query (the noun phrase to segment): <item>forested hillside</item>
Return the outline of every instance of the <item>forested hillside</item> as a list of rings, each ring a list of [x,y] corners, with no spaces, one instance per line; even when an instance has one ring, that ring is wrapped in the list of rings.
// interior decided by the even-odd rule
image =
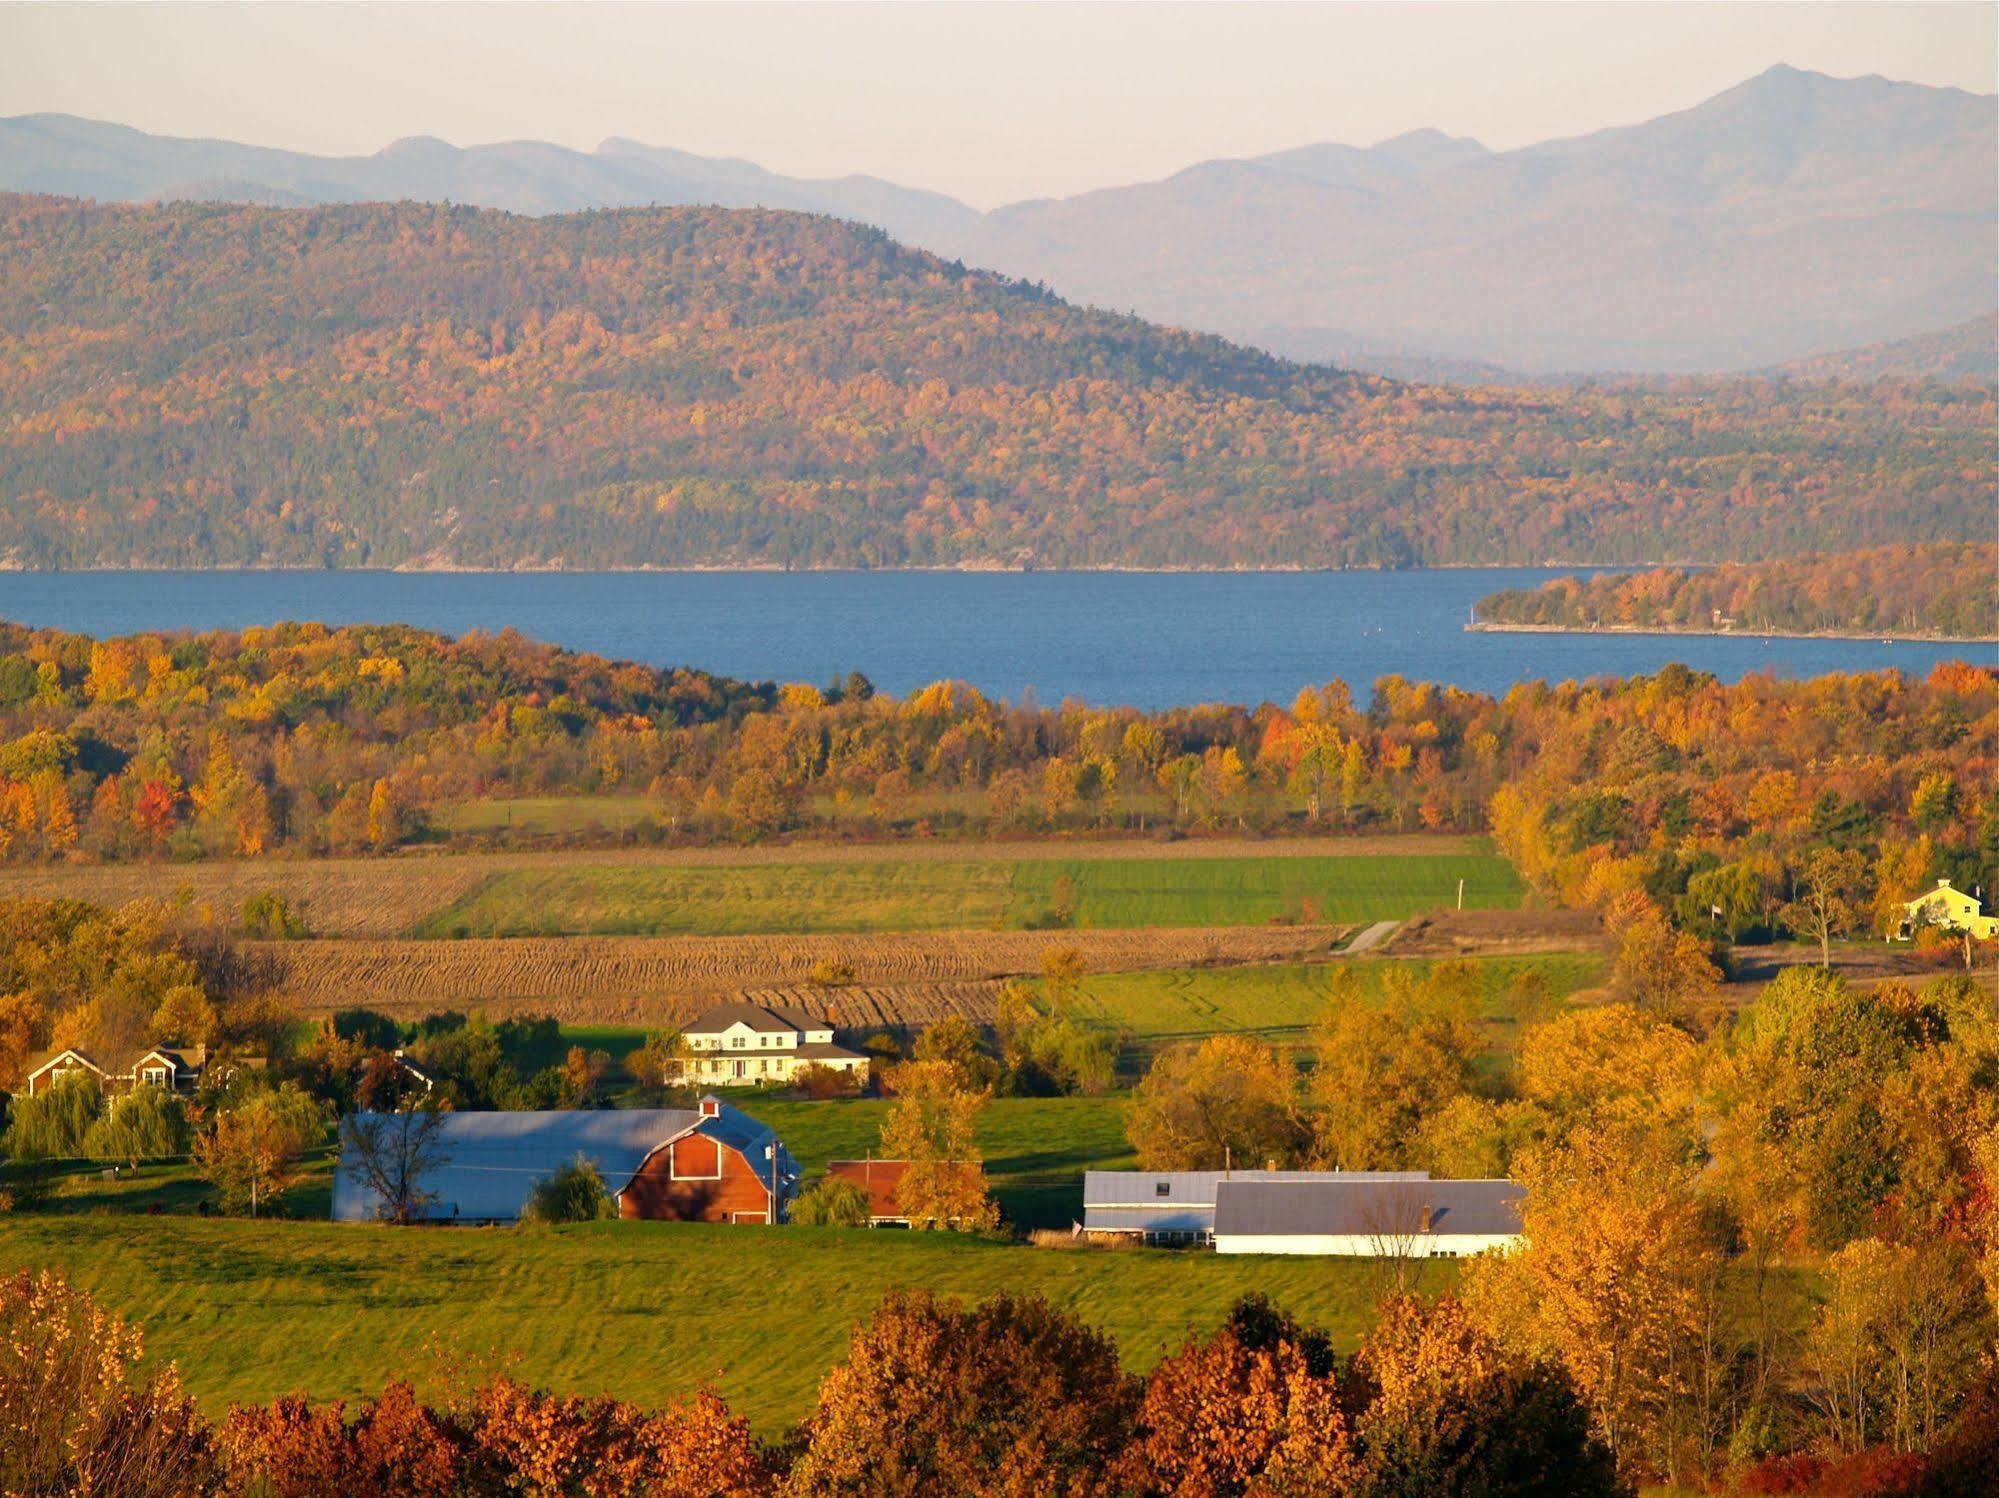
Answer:
[[[1989,543],[1935,543],[1719,567],[1708,572],[1677,569],[1554,579],[1536,588],[1501,592],[1481,599],[1477,611],[1482,624],[1587,630],[1608,629],[1822,633],[1896,633],[1970,640],[1992,638],[1999,630],[1999,547]]]
[[[1993,391],[1920,384],[1793,387],[1767,380],[1583,391],[1445,391],[1291,365],[1226,344],[1064,304],[1045,293],[901,248],[875,231],[804,215],[712,209],[625,210],[535,220],[434,204],[285,209],[189,204],[137,207],[0,197],[0,557],[28,566],[215,565],[1396,565],[1416,562],[1705,561],[1983,534],[1994,495]]]

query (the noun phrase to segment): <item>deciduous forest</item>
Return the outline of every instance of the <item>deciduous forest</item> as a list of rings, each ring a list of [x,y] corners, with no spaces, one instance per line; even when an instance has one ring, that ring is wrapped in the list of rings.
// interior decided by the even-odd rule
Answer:
[[[1303,691],[1290,705],[1204,705],[1163,711],[995,702],[964,683],[940,682],[897,700],[856,675],[825,686],[749,684],[560,650],[508,633],[452,639],[407,627],[287,624],[238,632],[108,638],[0,626],[0,857],[37,862],[383,852],[441,837],[449,811],[495,795],[644,796],[652,811],[628,836],[651,842],[761,839],[803,832],[862,837],[1047,833],[1130,835],[1216,831],[1490,831],[1529,880],[1567,905],[1599,905],[1634,887],[1711,933],[1772,929],[1806,884],[1814,856],[1840,854],[1840,930],[1875,929],[1937,877],[1989,886],[1999,855],[1999,672],[1948,662],[1921,680],[1893,672],[1725,683],[1677,666],[1647,678],[1517,686],[1502,698],[1384,677],[1363,704],[1343,682]]]
[[[1999,631],[1999,547],[1989,543],[1932,543],[1746,564],[1725,564],[1710,571],[1656,569],[1633,575],[1601,574],[1586,580],[1560,577],[1536,588],[1495,593],[1479,601],[1481,623],[1555,628],[1812,633],[1893,633],[1973,640],[1990,639]]]
[[[1752,378],[1582,389],[1461,390],[1416,386],[1288,363],[1208,338],[1065,304],[1045,291],[902,248],[875,230],[806,215],[696,208],[608,211],[539,219],[413,203],[282,209],[183,203],[135,208],[12,195],[0,204],[0,556],[26,566],[638,566],[642,565],[1363,566],[1738,559],[1984,534],[1994,487],[1994,390],[1924,381],[1821,385]]]

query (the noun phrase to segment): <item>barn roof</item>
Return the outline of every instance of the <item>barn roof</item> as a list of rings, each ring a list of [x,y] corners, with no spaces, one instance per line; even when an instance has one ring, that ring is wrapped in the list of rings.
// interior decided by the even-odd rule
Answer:
[[[1422,1233],[1426,1211],[1431,1235],[1511,1236],[1522,1232],[1521,1208],[1526,1188],[1511,1180],[1349,1179],[1283,1182],[1232,1180],[1220,1186],[1213,1227],[1216,1235],[1399,1237]]]
[[[1368,1179],[1424,1180],[1426,1172],[1376,1173],[1345,1173],[1320,1171],[1212,1170],[1208,1171],[1086,1171],[1084,1178],[1085,1230],[1095,1232],[1206,1233],[1214,1227],[1218,1188],[1225,1182],[1314,1182]]]
[[[796,1174],[796,1167],[769,1126],[731,1106],[717,1103],[712,1117],[697,1109],[643,1109],[445,1112],[434,1140],[445,1161],[422,1182],[437,1198],[428,1215],[442,1220],[510,1220],[519,1216],[535,1183],[580,1158],[595,1164],[611,1192],[621,1192],[649,1155],[672,1140],[696,1131],[739,1153],[767,1188],[785,1192]],[[335,1180],[333,1217],[345,1221],[374,1220],[379,1203],[360,1178],[350,1149],[344,1149]]]

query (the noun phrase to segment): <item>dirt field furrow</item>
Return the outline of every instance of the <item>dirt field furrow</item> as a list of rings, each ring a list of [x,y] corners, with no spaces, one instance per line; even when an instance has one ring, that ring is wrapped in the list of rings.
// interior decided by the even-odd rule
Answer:
[[[932,932],[811,937],[529,938],[446,941],[310,941],[245,944],[258,985],[309,1015],[361,1004],[403,1018],[445,1009],[481,1009],[496,1018],[509,1013],[546,1013],[571,1023],[672,1023],[723,997],[751,991],[817,992],[841,1013],[841,1024],[921,1020],[991,1002],[987,989],[1006,975],[1039,973],[1045,952],[1074,948],[1087,970],[1100,972],[1303,960],[1328,954],[1347,930],[1336,925],[1130,930]],[[815,963],[844,962],[855,971],[852,987],[814,991],[809,980]]]

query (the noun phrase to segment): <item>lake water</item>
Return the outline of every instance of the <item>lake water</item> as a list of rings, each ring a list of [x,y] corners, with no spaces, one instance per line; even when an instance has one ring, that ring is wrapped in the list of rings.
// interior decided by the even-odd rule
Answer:
[[[1385,673],[1499,693],[1518,681],[1650,672],[1674,660],[1731,679],[1765,669],[1788,675],[1892,666],[1919,673],[1944,657],[1992,662],[1995,647],[1835,640],[1465,633],[1469,608],[1481,595],[1559,575],[1542,569],[1459,569],[1341,573],[839,573],[404,574],[383,572],[0,573],[0,618],[101,635],[143,630],[241,627],[284,619],[404,622],[451,633],[511,626],[536,639],[660,665],[691,665],[738,678],[823,682],[857,668],[895,694],[948,675],[1010,700],[1032,688],[1045,704],[1073,695],[1098,703],[1156,707],[1207,701],[1288,701],[1301,686],[1341,677],[1364,691]]]

